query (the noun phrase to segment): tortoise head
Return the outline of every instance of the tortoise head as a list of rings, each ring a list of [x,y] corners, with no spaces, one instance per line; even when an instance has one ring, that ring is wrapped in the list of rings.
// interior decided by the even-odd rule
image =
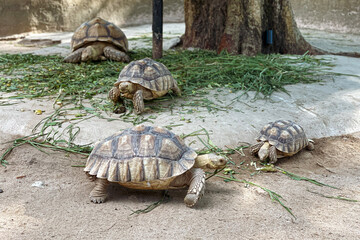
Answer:
[[[81,57],[81,61],[84,62],[85,62],[95,59],[96,54],[96,50],[91,46],[89,46],[85,48],[82,53]]]
[[[134,84],[130,82],[120,82],[119,86],[118,87],[120,91],[120,92],[122,95],[127,94],[132,94],[136,92],[136,89],[135,84]]]
[[[85,48],[82,52],[81,59],[83,62],[92,61],[90,60],[98,61],[96,60],[101,60],[106,57],[102,56],[103,50],[103,48],[104,44],[99,43],[95,45],[90,45]]]
[[[227,162],[225,158],[221,156],[211,153],[209,154],[200,155],[195,159],[195,163],[194,167],[197,168],[202,168],[219,169],[224,168]]]

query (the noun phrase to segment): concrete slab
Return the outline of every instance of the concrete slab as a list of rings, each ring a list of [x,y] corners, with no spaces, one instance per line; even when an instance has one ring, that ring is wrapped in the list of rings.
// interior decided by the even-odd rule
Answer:
[[[70,53],[70,43],[73,32],[54,32],[50,33],[28,33],[21,35],[14,35],[14,38],[18,38],[18,40],[7,41],[5,40],[0,42],[0,53],[31,53],[37,55],[56,55],[65,56]],[[147,24],[145,25],[123,28],[122,29],[129,41],[129,49],[132,50],[140,48],[151,48],[152,44],[151,38],[152,38],[152,24]],[[165,51],[180,41],[180,37],[185,31],[185,23],[168,23],[163,25],[163,48]],[[61,41],[61,44],[49,47],[28,47],[20,45],[19,43],[23,38],[30,39],[49,39]],[[11,39],[11,36],[4,39]]]
[[[340,56],[320,56],[333,59],[335,66],[331,71],[351,75],[334,76],[320,83],[310,84],[299,84],[285,87],[290,95],[280,92],[273,94],[270,100],[254,100],[254,93],[250,92],[248,96],[242,96],[236,101],[232,101],[243,92],[231,93],[226,89],[213,91],[207,97],[218,105],[218,111],[210,112],[204,107],[185,107],[181,105],[184,100],[176,98],[171,102],[174,106],[173,110],[143,114],[143,118],[149,118],[148,124],[163,126],[174,125],[173,131],[179,134],[187,134],[203,128],[210,132],[212,142],[219,147],[230,146],[234,147],[241,142],[253,143],[258,132],[265,123],[279,119],[290,119],[302,125],[310,138],[316,138],[360,132],[360,59]],[[12,136],[19,136],[29,135],[34,127],[39,121],[53,112],[53,99],[19,100],[8,100],[9,94],[0,93],[0,118],[2,122],[0,126],[0,133]],[[79,124],[81,130],[75,143],[83,144],[92,143],[102,139],[124,128],[131,127],[132,123],[117,121],[109,122],[103,119],[99,119],[94,117]],[[151,46],[150,42],[142,37],[151,37],[151,26],[147,25],[134,28],[123,29],[131,40],[131,48]],[[33,50],[33,54],[55,54],[59,52],[62,55],[69,51],[68,45],[71,34],[51,35],[54,40],[61,38],[64,42],[56,47]],[[174,24],[167,29],[168,24],[165,24],[164,32],[167,40],[177,39],[184,31],[183,24]],[[195,148],[202,148],[203,146],[197,137],[191,137],[186,140]],[[344,46],[352,45],[354,51],[360,52],[360,47],[352,41],[343,41]],[[46,111],[41,115],[36,115],[34,112],[37,108]],[[43,37],[49,38],[49,35],[31,35],[36,38]],[[164,106],[170,104],[159,101],[155,103]],[[118,118],[116,114],[110,114],[109,117]],[[336,49],[343,51],[339,43]],[[107,96],[97,96],[102,99]]]

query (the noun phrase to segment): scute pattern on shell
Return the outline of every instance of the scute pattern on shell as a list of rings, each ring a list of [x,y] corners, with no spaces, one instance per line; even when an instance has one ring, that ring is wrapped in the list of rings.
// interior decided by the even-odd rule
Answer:
[[[84,46],[88,43],[98,41],[111,43],[118,47],[121,51],[128,52],[128,41],[125,35],[120,28],[113,24],[98,17],[84,23],[76,29],[72,37],[71,42],[71,47],[72,51]]]
[[[173,88],[177,86],[177,82],[173,78],[170,72],[166,67],[166,66],[159,62],[153,60],[149,58],[145,58],[140,60],[130,62],[127,66],[126,65],[120,73],[118,80],[115,84],[116,87],[120,82],[126,82],[126,81],[141,85],[142,86],[153,91],[159,91],[168,90]]]
[[[150,181],[158,179],[165,179],[179,176],[188,170],[193,167],[197,153],[186,145],[180,137],[165,129],[158,127],[139,125],[135,127],[115,134],[96,144],[86,163],[85,171],[100,178],[104,178],[111,182],[135,182]]]
[[[299,151],[308,145],[308,140],[302,127],[295,123],[289,120],[278,120],[278,121],[267,123],[260,132],[260,136],[256,139],[259,141],[268,141],[270,144],[275,146],[279,151],[287,153],[295,153]]]

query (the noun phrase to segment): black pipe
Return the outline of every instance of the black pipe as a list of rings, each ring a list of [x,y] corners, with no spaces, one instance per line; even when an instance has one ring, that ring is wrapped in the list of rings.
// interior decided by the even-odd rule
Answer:
[[[163,0],[153,0],[153,17],[152,24],[153,38],[153,42],[152,53],[153,59],[157,59],[162,57],[163,41]]]

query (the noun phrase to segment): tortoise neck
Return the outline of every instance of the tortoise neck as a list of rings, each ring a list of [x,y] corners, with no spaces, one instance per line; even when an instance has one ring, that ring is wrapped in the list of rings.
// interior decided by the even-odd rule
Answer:
[[[210,161],[209,154],[204,154],[202,155],[198,155],[196,159],[195,158],[195,162],[194,167],[197,168],[206,168],[206,166]]]

